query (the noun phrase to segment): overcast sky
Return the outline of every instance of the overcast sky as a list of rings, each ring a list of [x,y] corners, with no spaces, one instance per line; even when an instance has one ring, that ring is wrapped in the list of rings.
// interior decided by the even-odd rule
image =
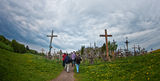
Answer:
[[[104,38],[99,37],[100,34],[104,34],[104,29],[108,29],[108,34],[112,34],[114,36],[109,38],[110,41],[113,41],[113,39],[118,43],[119,47],[124,48],[125,46],[124,41],[127,36],[130,42],[129,45],[130,50],[134,50],[132,48],[134,44],[137,45],[139,44],[140,46],[150,50],[151,48],[156,49],[160,48],[160,0],[0,0],[0,34],[3,35],[9,39],[15,39],[24,44],[29,46],[29,47],[34,49],[39,50],[43,48],[48,51],[50,39],[45,36],[51,34],[51,30],[54,29],[54,34],[58,35],[58,37],[53,39],[53,49],[57,50],[61,49],[64,51],[71,51],[80,49],[81,45],[89,46],[95,42],[96,42],[97,46],[101,46],[105,42]]]

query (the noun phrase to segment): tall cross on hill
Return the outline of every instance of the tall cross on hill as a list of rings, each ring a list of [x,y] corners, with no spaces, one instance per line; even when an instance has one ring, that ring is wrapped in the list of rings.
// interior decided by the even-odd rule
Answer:
[[[50,60],[51,58],[51,54],[52,42],[53,37],[59,37],[57,35],[53,35],[53,29],[51,35],[47,35],[47,37],[51,37],[50,42],[48,55],[49,57]]]
[[[109,56],[108,47],[108,37],[112,37],[112,35],[107,35],[107,30],[105,28],[105,35],[100,35],[100,37],[105,37],[106,43],[106,50],[107,60],[110,61],[111,61]]]

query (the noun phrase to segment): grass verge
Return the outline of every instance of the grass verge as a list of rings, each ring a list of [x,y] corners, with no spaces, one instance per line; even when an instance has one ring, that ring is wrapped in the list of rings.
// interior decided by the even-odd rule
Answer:
[[[3,49],[0,49],[0,81],[47,81],[51,80],[59,75],[63,68],[61,62],[58,62],[51,60],[46,59],[41,56],[29,54],[19,54],[7,51]]]
[[[85,64],[81,64],[80,67],[80,73],[75,73],[76,80],[79,81],[160,81],[160,52],[156,52],[154,53],[141,56],[130,57],[118,59],[114,61],[110,62],[105,62],[97,64],[91,65]]]

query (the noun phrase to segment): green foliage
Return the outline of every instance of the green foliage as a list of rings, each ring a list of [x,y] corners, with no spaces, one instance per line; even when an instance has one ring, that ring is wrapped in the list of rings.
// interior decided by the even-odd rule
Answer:
[[[21,53],[25,53],[26,51],[26,49],[24,45],[19,43],[15,40],[12,40],[12,46],[14,50],[14,52]]]
[[[52,60],[49,60],[37,55],[27,54],[19,54],[11,52],[1,49],[0,50],[0,59],[1,57],[0,62],[0,81],[47,81],[51,80],[59,75],[63,68],[62,69],[62,65],[61,62],[56,62]]]
[[[105,42],[101,48],[101,51],[104,52],[106,51],[106,45]]]
[[[110,42],[109,40],[108,45],[108,49],[109,51],[113,51],[117,50],[118,44],[117,46],[116,42]],[[105,42],[101,48],[101,52],[104,53],[106,50],[106,45]]]
[[[0,36],[0,41],[6,44],[7,45],[11,45],[11,42],[3,36],[1,34]]]
[[[116,42],[111,42],[113,43],[108,42],[110,43],[109,46],[109,50],[113,51],[117,50],[118,44],[117,46]]]
[[[29,50],[29,46],[27,44],[26,48],[27,52]]]
[[[80,66],[80,73],[76,73],[75,76],[78,81],[148,81],[146,80],[153,81],[159,81],[160,79],[160,68],[159,70],[160,64],[160,52],[156,52],[156,53],[149,54],[141,56],[132,57],[122,58],[116,60],[112,62],[105,62],[92,65],[84,64],[86,65],[82,64]]]
[[[3,36],[1,34],[0,37],[0,47],[1,49],[5,49],[9,51],[13,51],[13,48],[11,46],[11,42]]]
[[[6,44],[0,41],[0,48],[3,49],[10,51],[13,51],[13,49],[10,45],[6,45]]]
[[[32,54],[43,55],[39,53],[35,50],[29,49],[29,48],[28,44],[25,48],[25,45],[19,43],[15,40],[10,41],[4,37],[5,36],[0,35],[0,47],[1,49],[5,49],[9,51],[13,51],[17,53],[31,53]]]
[[[11,51],[13,51],[19,53],[25,53],[26,51],[26,49],[24,45],[19,43],[15,40],[12,40],[12,42],[5,38],[4,36],[0,35],[0,48],[5,49]]]

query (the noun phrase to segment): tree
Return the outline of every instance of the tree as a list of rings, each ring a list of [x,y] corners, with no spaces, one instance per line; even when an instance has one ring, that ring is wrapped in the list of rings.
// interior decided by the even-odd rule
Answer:
[[[27,50],[29,50],[29,46],[27,44],[26,49]]]
[[[110,56],[112,52],[113,54],[116,49],[117,51],[118,44],[117,46],[116,42],[112,42],[112,44],[109,40],[108,42],[108,46],[109,54]],[[106,45],[105,42],[101,48],[101,51],[102,53],[106,52]],[[113,56],[113,55],[112,54],[112,56]]]
[[[4,37],[5,36],[0,35],[0,41],[6,44],[7,45],[11,45],[11,41],[10,41]]]
[[[106,50],[106,45],[105,42],[101,48],[101,52],[103,52],[103,54]]]
[[[25,53],[26,51],[26,49],[24,45],[19,43],[15,40],[12,40],[12,44],[11,45],[13,48],[14,52],[21,53]]]

